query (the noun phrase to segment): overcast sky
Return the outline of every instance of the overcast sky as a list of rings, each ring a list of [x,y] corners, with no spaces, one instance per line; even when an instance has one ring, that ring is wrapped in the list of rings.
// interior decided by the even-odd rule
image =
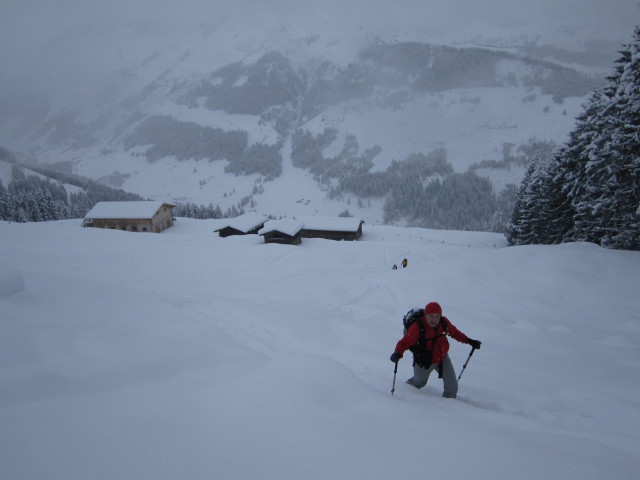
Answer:
[[[248,50],[263,42],[271,42],[278,36],[322,35],[327,32],[334,36],[336,43],[353,41],[354,35],[376,34],[385,39],[435,41],[468,40],[472,34],[490,34],[500,31],[513,35],[520,31],[530,36],[540,32],[542,40],[551,39],[550,33],[570,39],[576,33],[592,32],[593,36],[615,42],[629,41],[635,24],[640,23],[640,9],[638,0],[371,0],[241,0],[220,2],[215,0],[46,0],[1,0],[0,5],[0,86],[4,95],[17,96],[26,89],[55,95],[90,96],[101,86],[117,80],[123,68],[128,68],[145,57],[168,48],[190,48],[195,40],[183,33],[196,23],[203,32],[205,24],[217,36],[216,48],[223,49],[240,45]]]

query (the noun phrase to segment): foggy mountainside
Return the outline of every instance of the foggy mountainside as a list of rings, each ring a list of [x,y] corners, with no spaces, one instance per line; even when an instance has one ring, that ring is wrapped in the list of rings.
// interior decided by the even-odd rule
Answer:
[[[390,3],[328,2],[321,7],[308,2],[277,1],[268,8],[250,0],[224,7],[191,0],[179,12],[167,2],[143,2],[131,11],[116,1],[113,10],[100,19],[101,3],[91,13],[72,0],[62,0],[56,9],[34,0],[41,9],[32,17],[19,2],[9,2],[9,15],[2,20],[0,60],[5,66],[27,58],[26,67],[12,69],[0,85],[0,145],[16,162],[82,177],[142,198],[161,199],[210,210],[209,219],[250,209],[272,216],[345,213],[359,216],[370,222],[447,229],[505,231],[519,184],[535,154],[547,161],[570,132],[583,103],[594,89],[602,86],[621,43],[631,38],[635,1],[617,1],[606,13],[593,2],[541,2],[535,8],[522,2],[489,1],[495,8],[480,9],[468,0],[452,6],[439,1]],[[16,191],[17,174],[0,176],[7,191]],[[88,207],[84,203],[67,215],[82,214]],[[48,13],[54,21],[42,22]]]

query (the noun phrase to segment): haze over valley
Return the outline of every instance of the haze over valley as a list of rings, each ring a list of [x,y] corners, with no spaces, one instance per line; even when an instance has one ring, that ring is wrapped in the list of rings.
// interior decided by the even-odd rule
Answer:
[[[10,2],[0,24],[0,62],[10,66],[0,80],[0,144],[20,161],[79,175],[149,198],[252,210],[273,216],[352,214],[371,222],[460,229],[491,229],[497,214],[508,215],[515,185],[521,180],[527,162],[537,150],[547,156],[566,138],[585,99],[610,74],[620,45],[629,40],[640,9],[635,1],[617,1],[612,5],[567,0],[558,2],[443,2],[439,1],[369,2],[237,2],[234,6],[190,0],[178,7],[170,2],[111,3],[64,0],[53,5],[41,1]],[[428,211],[412,209],[413,191],[437,181],[461,202],[452,216],[441,193],[428,202],[436,207]],[[467,214],[470,203],[479,207]]]

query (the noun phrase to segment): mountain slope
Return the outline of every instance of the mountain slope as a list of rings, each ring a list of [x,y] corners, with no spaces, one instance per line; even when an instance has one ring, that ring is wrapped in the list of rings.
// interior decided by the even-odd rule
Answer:
[[[596,16],[594,7],[583,5],[570,16],[554,15],[545,2],[525,12],[497,0],[494,10],[481,11],[471,2],[404,2],[402,6],[385,2],[363,5],[356,1],[315,3],[280,1],[266,8],[259,2],[239,1],[237,7],[213,10],[203,2],[192,1],[187,9],[153,8],[144,2],[131,12],[119,4],[101,20],[81,8],[73,18],[89,20],[100,28],[73,27],[69,18],[34,34],[33,44],[9,50],[8,62],[24,50],[36,57],[35,46],[40,45],[61,63],[54,69],[68,80],[63,84],[52,81],[24,93],[32,80],[10,89],[11,98],[2,99],[7,115],[0,119],[0,144],[31,153],[35,161],[56,165],[144,196],[218,204],[225,209],[252,195],[255,208],[269,214],[295,214],[300,210],[298,188],[278,181],[288,167],[299,168],[299,159],[290,157],[301,148],[292,141],[295,132],[333,137],[316,156],[315,170],[308,166],[293,176],[318,180],[307,185],[319,201],[300,213],[323,211],[331,215],[348,208],[372,221],[389,214],[383,209],[387,196],[365,197],[356,192],[327,199],[327,193],[356,171],[384,172],[396,161],[403,162],[413,154],[427,155],[444,147],[453,172],[463,173],[482,162],[494,168],[474,168],[474,172],[490,179],[496,196],[508,183],[519,182],[528,155],[517,150],[535,141],[562,142],[586,94],[608,73],[607,55],[614,56],[621,30],[614,35],[605,26],[624,24],[626,3],[608,17]],[[72,53],[84,60],[84,82],[76,68]],[[570,1],[555,6],[556,12],[572,10],[578,3]],[[511,155],[521,157],[499,169],[494,166]],[[87,50],[94,47],[98,56],[87,58]],[[16,5],[15,16],[20,21],[22,12]],[[55,31],[54,41],[42,44]]]

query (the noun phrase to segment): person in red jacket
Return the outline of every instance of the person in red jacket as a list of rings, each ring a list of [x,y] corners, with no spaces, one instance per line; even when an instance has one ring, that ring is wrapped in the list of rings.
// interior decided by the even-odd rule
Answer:
[[[451,398],[457,398],[458,383],[453,365],[448,355],[449,347],[447,335],[460,342],[471,345],[475,349],[480,349],[481,341],[471,339],[455,327],[446,317],[442,316],[442,308],[437,302],[430,302],[425,306],[424,316],[410,325],[402,339],[397,344],[395,350],[389,359],[396,364],[402,358],[405,351],[411,349],[414,355],[414,376],[405,382],[417,388],[421,388],[425,386],[431,373],[438,368],[439,378],[443,379],[444,388],[442,397]]]

